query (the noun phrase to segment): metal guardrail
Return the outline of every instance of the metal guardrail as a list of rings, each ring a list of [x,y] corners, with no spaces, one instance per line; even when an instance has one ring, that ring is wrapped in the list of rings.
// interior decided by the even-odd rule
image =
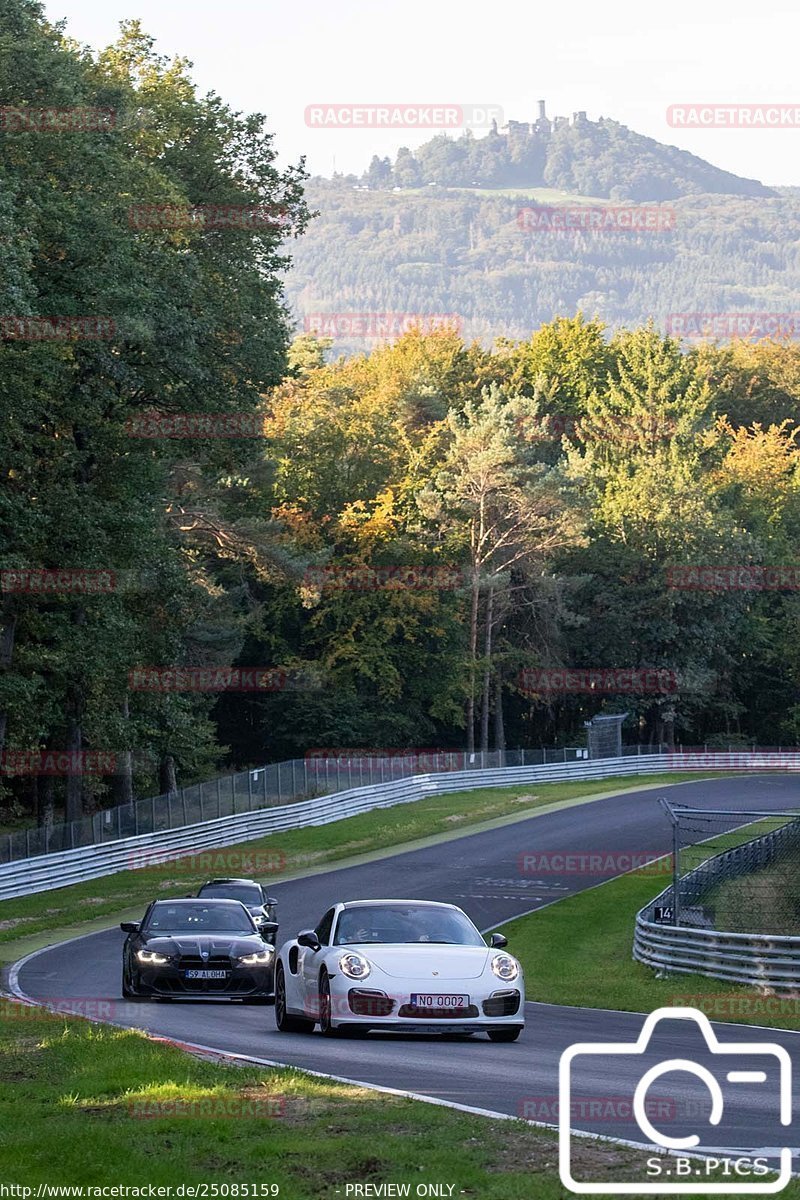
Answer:
[[[774,991],[796,991],[800,986],[800,936],[731,932],[684,923],[679,925],[658,923],[654,920],[656,906],[675,908],[675,887],[674,883],[640,910],[636,917],[633,958],[652,968],[669,973],[695,973],[718,979]],[[684,914],[694,907],[693,919],[698,920],[697,905],[718,883],[763,869],[788,850],[795,849],[800,843],[800,820],[792,820],[783,826],[711,857],[678,882],[679,911]]]
[[[778,764],[770,754],[700,754],[647,755],[533,767],[504,767],[420,775],[388,783],[351,789],[312,799],[216,819],[173,830],[152,833],[0,865],[0,900],[50,890],[145,865],[149,854],[153,859],[194,855],[206,850],[252,841],[276,831],[321,825],[360,813],[438,795],[484,787],[512,786],[517,784],[645,775],[667,771],[752,770],[800,770],[800,753],[782,754]]]
[[[260,766],[178,789],[177,791],[110,808],[66,824],[33,827],[0,836],[0,864],[138,835],[177,828],[227,816],[232,816],[370,784],[378,784],[431,772],[573,762],[588,756],[588,749],[580,747],[544,748],[495,752],[417,752],[384,756],[313,756]],[[626,748],[628,753],[639,754],[639,746]]]

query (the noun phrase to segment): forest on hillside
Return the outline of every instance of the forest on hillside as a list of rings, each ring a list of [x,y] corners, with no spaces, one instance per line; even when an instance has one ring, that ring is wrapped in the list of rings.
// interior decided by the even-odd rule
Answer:
[[[545,118],[533,123],[514,122],[508,132],[495,130],[480,138],[469,130],[456,138],[440,133],[413,151],[401,146],[394,161],[375,156],[360,179],[372,189],[415,188],[423,186],[499,188],[506,187],[547,187],[617,201],[664,201],[690,195],[717,193],[764,198],[775,194],[757,180],[741,178],[683,150],[646,137],[607,117],[594,122],[577,113],[571,122],[561,117],[554,123]]]
[[[683,198],[644,212],[663,216],[662,227],[642,230],[562,228],[539,217],[564,209],[579,216],[582,203],[576,199],[432,189],[419,194],[353,190],[339,182],[313,180],[306,189],[309,206],[319,214],[293,249],[293,266],[286,276],[286,294],[301,329],[325,331],[324,314],[375,313],[454,314],[467,341],[476,338],[488,347],[496,336],[524,337],[555,315],[583,311],[613,328],[632,327],[653,319],[660,329],[671,332],[673,314],[793,314],[795,338],[800,330],[800,207],[794,193],[763,199],[708,195]],[[376,343],[352,336],[346,326],[336,335],[335,350],[355,354]]]
[[[800,350],[795,343],[680,344],[646,321],[616,332],[577,310],[569,268],[548,268],[547,318],[522,327],[503,244],[478,200],[471,220],[458,210],[396,211],[398,236],[384,239],[384,216],[329,208],[340,232],[324,258],[324,222],[310,222],[302,165],[279,170],[263,118],[235,114],[214,96],[198,98],[184,63],[163,60],[135,22],[98,57],[65,42],[31,0],[0,0],[9,33],[0,43],[0,78],[18,105],[57,101],[118,114],[113,131],[65,137],[55,130],[0,129],[4,179],[0,223],[6,247],[2,338],[0,736],[3,817],[68,818],[237,767],[303,755],[310,747],[492,747],[574,743],[593,713],[627,711],[627,740],[691,743],[736,739],[797,744],[800,731],[799,591],[792,575],[800,530]],[[414,269],[394,265],[399,308],[449,311],[444,271],[466,236],[506,334],[487,346],[452,328],[412,328],[394,342],[347,358],[326,340],[293,331],[281,288],[292,258],[352,308],[347,256],[372,240],[401,254],[417,239]],[[207,205],[281,211],[281,222],[221,227],[196,214]],[[50,773],[25,770],[26,755],[86,754],[98,770]],[[565,669],[605,672],[598,686],[561,690],[535,672]],[[725,260],[734,243],[700,205],[694,231]],[[187,223],[132,223],[131,206],[193,213]],[[607,685],[612,670],[672,681],[649,691]],[[730,584],[735,565],[784,569],[767,584]],[[773,246],[758,263],[766,295],[783,250]],[[638,287],[664,249],[642,244]],[[769,200],[760,219],[780,225],[782,201]]]

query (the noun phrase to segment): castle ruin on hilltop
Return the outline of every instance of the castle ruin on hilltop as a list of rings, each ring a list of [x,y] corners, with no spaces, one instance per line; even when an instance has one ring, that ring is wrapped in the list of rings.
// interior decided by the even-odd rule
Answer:
[[[502,130],[508,133],[499,131],[496,120],[491,123],[490,136],[506,136],[511,140],[534,137],[548,137],[553,130],[570,125],[577,126],[588,123],[586,111],[573,112],[571,120],[564,116],[556,116],[552,120],[546,116],[545,100],[538,100],[538,116],[536,120],[531,122],[523,122],[510,120],[502,126]]]

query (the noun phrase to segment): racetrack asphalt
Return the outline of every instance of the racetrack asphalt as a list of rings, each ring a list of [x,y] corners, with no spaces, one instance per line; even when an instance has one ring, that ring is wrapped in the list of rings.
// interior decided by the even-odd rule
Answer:
[[[225,1052],[281,1063],[486,1111],[556,1124],[559,1057],[574,1042],[634,1042],[642,1029],[642,1015],[532,1003],[526,1005],[526,1029],[517,1044],[493,1044],[481,1035],[455,1042],[438,1036],[375,1034],[356,1040],[322,1039],[319,1034],[284,1035],[276,1032],[272,1009],[213,1002],[124,1003],[119,995],[122,932],[115,928],[47,948],[28,957],[11,973],[18,993],[41,1002],[87,1012],[87,1001],[114,1023]],[[623,862],[626,854],[666,855],[671,849],[671,829],[657,797],[699,807],[751,810],[800,809],[800,779],[770,773],[700,781],[621,795],[532,817],[516,823],[393,856],[275,884],[282,941],[315,924],[328,906],[340,899],[391,897],[441,900],[459,904],[483,931],[613,876],[577,873],[528,875],[520,870],[521,854],[605,854]],[[647,1144],[629,1109],[642,1070],[668,1058],[688,1058],[709,1068],[722,1085],[726,1100],[723,1120],[716,1130],[708,1124],[710,1097],[704,1083],[684,1072],[664,1075],[649,1089],[647,1110],[656,1126],[672,1138],[698,1133],[701,1151],[761,1154],[774,1162],[778,1146],[800,1147],[800,1126],[778,1124],[778,1062],[768,1053],[745,1062],[709,1053],[692,1022],[674,1021],[659,1026],[650,1049],[643,1055],[591,1057],[575,1063],[570,1125],[575,1129]],[[715,1022],[714,1029],[721,1042],[779,1042],[789,1052],[795,1071],[800,1058],[800,1034]],[[759,1084],[729,1083],[726,1071],[760,1068],[768,1078]],[[654,893],[669,882],[654,876]]]

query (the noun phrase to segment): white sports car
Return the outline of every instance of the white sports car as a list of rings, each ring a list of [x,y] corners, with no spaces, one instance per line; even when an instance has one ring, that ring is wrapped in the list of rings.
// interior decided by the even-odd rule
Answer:
[[[275,969],[275,1013],[277,1028],[283,1032],[311,1032],[317,1023],[325,1037],[382,1029],[469,1035],[474,1032],[486,1032],[492,1041],[513,1042],[524,1027],[524,981],[520,963],[504,951],[506,938],[492,933],[489,946],[465,913],[455,905],[419,900],[364,900],[336,904],[326,912],[314,930],[306,930],[281,947]]]

